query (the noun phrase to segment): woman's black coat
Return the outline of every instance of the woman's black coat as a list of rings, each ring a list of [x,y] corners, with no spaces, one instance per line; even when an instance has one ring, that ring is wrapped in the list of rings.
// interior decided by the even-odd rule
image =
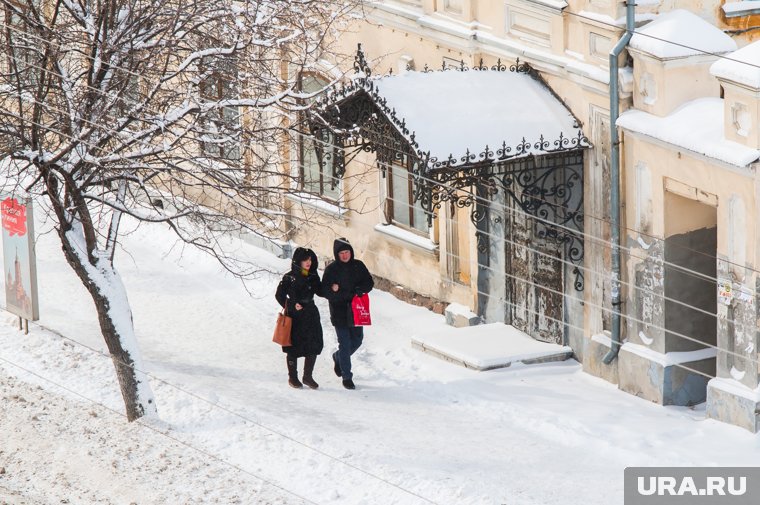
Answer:
[[[301,357],[320,354],[323,348],[323,334],[319,312],[314,302],[314,295],[321,295],[321,282],[317,271],[318,265],[316,255],[309,249],[298,248],[294,254],[294,259],[291,272],[284,275],[276,290],[275,297],[278,303],[283,307],[287,307],[287,315],[292,317],[291,346],[282,348],[283,352],[295,357]],[[312,257],[311,269],[304,275],[299,263],[308,256]],[[295,308],[296,302],[302,306],[301,311]]]

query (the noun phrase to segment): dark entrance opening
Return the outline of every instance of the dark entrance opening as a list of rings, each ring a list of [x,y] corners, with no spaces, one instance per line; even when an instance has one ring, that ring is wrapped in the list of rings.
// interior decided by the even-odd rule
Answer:
[[[716,345],[717,339],[717,278],[717,209],[712,206],[666,192],[666,207],[667,211],[665,248],[664,291],[666,299],[664,305],[665,327],[665,353],[693,351]],[[675,397],[671,403],[693,404],[706,397],[706,377],[695,376],[691,379],[695,390],[682,403]],[[695,369],[711,376],[715,376],[715,358],[683,363],[687,367]],[[684,369],[682,373],[690,373]]]

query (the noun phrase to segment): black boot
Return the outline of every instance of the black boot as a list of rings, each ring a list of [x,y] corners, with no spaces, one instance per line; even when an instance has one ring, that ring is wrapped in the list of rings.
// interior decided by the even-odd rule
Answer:
[[[289,380],[288,381],[289,385],[294,388],[302,388],[303,384],[299,381],[298,377],[297,364],[297,359],[294,357],[287,356],[286,363],[287,363]]]
[[[305,385],[312,389],[316,389],[320,386],[313,379],[312,375],[316,361],[316,355],[310,355],[305,358],[303,381]]]
[[[337,376],[340,377],[342,376],[342,372],[339,364],[337,358],[337,351],[331,355],[334,362],[334,371]]]
[[[345,379],[342,381],[344,388],[351,390],[353,390],[355,389],[355,385],[352,380],[353,379]]]

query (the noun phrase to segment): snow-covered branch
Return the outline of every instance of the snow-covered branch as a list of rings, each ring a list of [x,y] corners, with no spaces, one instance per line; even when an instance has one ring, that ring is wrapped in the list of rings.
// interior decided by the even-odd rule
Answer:
[[[334,25],[346,17],[354,0],[181,0],[109,0],[60,0],[37,8],[40,0],[0,0],[4,14],[4,60],[0,62],[0,174],[13,188],[44,196],[69,264],[93,297],[103,335],[111,352],[130,421],[156,411],[146,378],[135,370],[139,358],[126,294],[114,266],[114,256],[120,244],[119,229],[124,214],[146,223],[166,223],[182,241],[213,255],[228,271],[244,278],[252,270],[225,250],[225,234],[246,232],[274,240],[284,238],[296,218],[290,211],[286,198],[298,181],[298,175],[281,170],[289,161],[289,129],[298,112],[304,109],[314,95],[298,90],[299,76],[317,67],[329,49]]]

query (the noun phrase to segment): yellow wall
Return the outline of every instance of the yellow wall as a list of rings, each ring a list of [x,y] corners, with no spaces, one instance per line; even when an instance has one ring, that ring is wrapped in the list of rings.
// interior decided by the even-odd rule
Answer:
[[[439,251],[429,251],[407,242],[376,231],[375,226],[385,221],[381,188],[387,183],[374,164],[374,154],[362,152],[348,167],[342,182],[344,193],[343,205],[350,210],[340,218],[291,199],[291,211],[298,216],[309,215],[314,225],[297,229],[292,239],[297,243],[311,247],[318,253],[321,264],[333,259],[333,241],[339,237],[346,237],[355,249],[356,257],[366,263],[371,273],[398,283],[420,294],[443,300],[472,306],[473,298],[470,285],[453,283],[446,280],[445,259],[439,258]],[[465,229],[460,232],[467,235],[472,231]],[[467,250],[461,252],[467,262]]]
[[[750,88],[721,80],[724,91],[725,106],[724,111],[724,130],[727,139],[755,149],[760,148],[760,90]]]
[[[626,132],[624,142],[625,159],[624,176],[625,217],[627,223],[638,223],[637,197],[636,166],[643,163],[649,170],[651,183],[651,235],[660,239],[678,233],[691,230],[694,222],[707,218],[693,215],[683,209],[666,207],[666,190],[679,196],[717,207],[718,244],[716,253],[725,257],[730,255],[729,238],[730,221],[729,202],[738,196],[743,201],[747,219],[745,232],[747,261],[751,263],[756,254],[757,228],[756,182],[753,170],[729,166],[720,162],[651,140],[637,134]],[[627,230],[626,234],[636,240],[638,230],[634,225],[633,230]],[[647,243],[651,240],[647,237],[643,237]]]
[[[666,116],[685,103],[698,98],[709,97],[720,97],[720,87],[718,81],[710,75],[709,68],[716,61],[718,57],[706,56],[700,56],[662,61],[639,51],[631,50],[635,60],[633,69],[634,87],[633,100],[635,108],[661,117]]]
[[[593,145],[609,144],[600,136],[609,135],[608,127],[601,128],[601,122],[608,121],[608,51],[622,33],[621,28],[572,15],[525,0],[486,1],[480,0],[464,0],[461,14],[445,12],[443,0],[422,0],[416,9],[413,0],[404,0],[404,13],[386,9],[369,9],[369,21],[358,21],[347,34],[342,34],[337,44],[343,53],[352,54],[360,42],[375,75],[384,74],[391,68],[395,74],[404,71],[407,60],[412,60],[417,71],[426,65],[437,70],[444,58],[450,64],[463,60],[467,66],[477,65],[481,58],[486,65],[493,66],[499,59],[506,65],[512,64],[517,57],[532,64],[579,120]],[[345,235],[355,235],[362,248],[370,248],[376,272],[422,293],[465,304],[473,310],[477,294],[477,258],[474,229],[469,219],[469,209],[460,209],[457,215],[459,226],[460,281],[468,285],[447,281],[446,260],[446,225],[442,226],[439,241],[440,258],[374,231],[374,226],[384,220],[379,209],[374,215],[351,213],[345,223]],[[613,0],[605,8],[603,0],[570,0],[567,12],[589,10],[612,17],[619,8]],[[588,214],[598,215],[602,213],[589,197],[586,201]],[[461,34],[476,29],[485,36],[479,41]],[[589,297],[597,296],[592,288],[584,294]],[[347,60],[341,67],[351,73]],[[316,243],[324,238],[309,238]],[[323,244],[318,249],[331,250]],[[586,155],[587,166],[592,156]],[[621,109],[627,109],[624,99]]]

